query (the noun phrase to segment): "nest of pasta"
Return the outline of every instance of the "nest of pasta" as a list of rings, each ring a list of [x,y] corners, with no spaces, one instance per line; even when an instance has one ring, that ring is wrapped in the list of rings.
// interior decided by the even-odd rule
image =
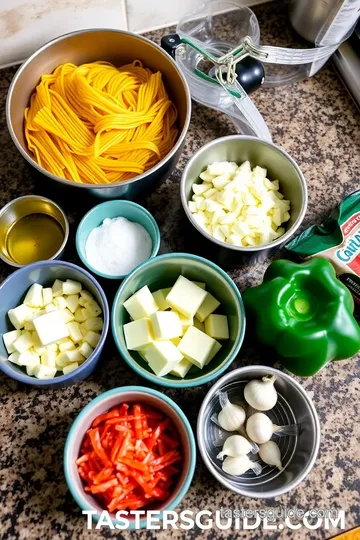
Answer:
[[[81,183],[98,184],[110,184],[130,179],[150,169],[165,157],[173,147],[178,134],[176,125],[177,111],[166,91],[160,72],[154,73],[136,60],[130,64],[118,67],[106,62],[95,62],[78,66],[68,63],[58,66],[53,73],[43,75],[31,98],[30,105],[25,111],[25,133],[28,146],[38,164],[48,171],[62,178]]]

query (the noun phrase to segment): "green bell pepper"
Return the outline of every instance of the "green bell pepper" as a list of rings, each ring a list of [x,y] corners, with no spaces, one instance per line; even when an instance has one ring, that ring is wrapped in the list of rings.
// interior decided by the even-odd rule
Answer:
[[[360,349],[360,327],[353,316],[354,302],[350,292],[336,277],[333,266],[325,259],[315,257],[300,265],[286,260],[275,260],[266,270],[262,284],[246,290],[243,295],[247,315],[253,320],[256,333],[260,342],[276,350],[284,366],[294,374],[302,376],[311,376],[324,367],[328,362],[353,357]]]

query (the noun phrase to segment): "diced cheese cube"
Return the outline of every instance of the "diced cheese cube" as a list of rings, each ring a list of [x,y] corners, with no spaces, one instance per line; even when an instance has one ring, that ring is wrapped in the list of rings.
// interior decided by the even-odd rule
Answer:
[[[197,311],[195,316],[200,322],[204,322],[207,317],[212,313],[219,307],[220,303],[215,297],[208,292],[207,292],[206,296],[203,302]]]
[[[64,375],[69,373],[73,371],[79,367],[79,363],[75,362],[72,363],[67,365],[63,367],[63,373]]]
[[[50,379],[54,377],[55,377],[57,369],[54,367],[47,366],[40,364],[35,367],[34,372],[35,377],[39,379]]]
[[[102,310],[99,305],[95,300],[89,300],[91,301],[86,301],[84,306],[87,310],[90,313],[91,317],[97,317],[102,314]]]
[[[64,352],[68,350],[71,350],[75,348],[74,342],[70,339],[66,339],[61,343],[59,345],[59,350],[60,352]]]
[[[53,301],[53,293],[52,288],[43,288],[42,292],[43,298],[43,305],[46,306],[49,304],[51,304]]]
[[[103,326],[103,321],[101,317],[93,317],[95,318],[90,318],[86,320],[83,324],[83,325],[87,330],[91,330],[95,332],[100,331],[102,330]]]
[[[16,352],[11,353],[8,358],[8,361],[17,365],[20,365],[19,362],[20,353]]]
[[[6,349],[9,354],[10,354],[16,351],[13,345],[14,343],[22,334],[20,330],[14,330],[3,334],[3,339]]]
[[[217,314],[213,314],[208,316],[208,317],[205,321],[205,330],[206,334],[217,340],[224,340],[229,339],[229,330],[227,317],[225,315]]]
[[[88,343],[84,342],[79,349],[79,351],[82,355],[86,359],[91,355],[94,349],[88,344]]]
[[[209,356],[204,365],[207,366],[216,355],[218,353],[222,346],[218,341],[214,340],[214,343],[213,348]]]
[[[78,323],[74,321],[66,324],[71,340],[75,343],[79,343],[78,342],[82,341],[83,337],[81,332],[80,329],[79,323]]]
[[[8,316],[10,320],[14,327],[18,330],[24,327],[25,321],[31,318],[34,310],[25,304],[22,304],[8,311]]]
[[[53,303],[51,303],[45,306],[45,312],[48,313],[52,311],[54,311],[58,309]]]
[[[65,298],[62,296],[58,297],[56,297],[53,302],[57,309],[63,309],[67,308],[67,304]]]
[[[171,311],[158,311],[150,316],[151,326],[152,324],[153,335],[155,340],[170,340],[171,338],[178,337],[182,334],[182,327],[178,313]]]
[[[164,376],[170,372],[181,361],[183,357],[175,345],[170,341],[154,341],[147,348],[145,355],[150,367],[158,377]]]
[[[71,313],[75,313],[75,312],[79,305],[79,298],[78,294],[74,294],[76,295],[70,295],[65,299],[66,305],[66,306],[70,311]]]
[[[52,287],[53,298],[58,297],[59,297],[63,295],[64,294],[63,289],[63,281],[56,279]]]
[[[34,283],[30,288],[27,293],[26,295],[23,303],[31,307],[43,307],[43,297],[42,292],[43,288],[42,285],[38,284],[39,283]]]
[[[75,317],[74,315],[69,309],[65,308],[60,310],[63,317],[65,323],[68,323],[73,321]]]
[[[85,308],[81,308],[81,310],[82,316],[84,320],[83,322],[90,318],[92,318],[91,315],[91,313]]]
[[[33,322],[31,320],[27,320],[26,322],[25,320],[24,326],[24,330],[27,331],[34,331],[35,328]]]
[[[144,286],[139,290],[132,296],[127,300],[123,304],[125,308],[134,321],[140,319],[150,317],[151,314],[156,312],[159,309],[148,287]]]
[[[67,279],[63,284],[63,294],[68,295],[73,295],[78,294],[81,292],[82,288],[82,284],[79,282],[69,279]]]
[[[15,340],[13,344],[15,351],[21,353],[29,349],[33,346],[33,341],[31,333],[27,331],[24,332]]]
[[[68,360],[68,364],[75,362],[82,363],[84,360],[84,358],[79,349],[74,349],[76,350],[69,350],[63,353]]]
[[[159,309],[159,310],[163,311],[167,310],[170,306],[168,304],[166,300],[166,296],[170,293],[171,287],[169,288],[160,289],[152,293],[153,297]]]
[[[41,356],[41,364],[47,366],[51,367],[55,367],[56,361],[58,355],[54,351],[46,350]]]
[[[86,301],[90,301],[94,299],[92,295],[86,290],[82,289],[80,292],[80,296]]]
[[[69,331],[63,319],[62,313],[58,310],[36,317],[33,321],[35,328],[38,334],[41,344],[45,346],[55,342],[61,339],[69,336]]]
[[[139,319],[126,324],[123,327],[124,334],[127,348],[130,350],[138,350],[149,344],[153,341],[153,336],[152,331],[151,324],[149,320],[144,318],[145,319]],[[89,344],[93,346],[92,343],[87,340],[85,335],[84,341],[88,341]]]
[[[194,326],[188,328],[179,345],[178,348],[185,358],[201,369],[202,369],[211,353],[215,340],[199,330]]]
[[[203,322],[200,322],[196,317],[192,320],[194,321],[194,326],[199,330],[203,332],[205,332],[205,326]]]
[[[81,323],[85,321],[86,319],[83,313],[83,309],[81,309],[80,307],[75,311],[74,316],[74,320],[77,322]]]
[[[181,378],[184,378],[193,365],[190,361],[185,358],[184,358],[171,370],[170,374]]]
[[[205,298],[207,293],[202,289],[183,276],[179,276],[166,299],[168,303],[174,310],[183,314],[189,317],[193,317]]]

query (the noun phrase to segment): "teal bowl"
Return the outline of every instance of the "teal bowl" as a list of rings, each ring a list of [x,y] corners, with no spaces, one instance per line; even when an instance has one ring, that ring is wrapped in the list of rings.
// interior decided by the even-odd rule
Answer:
[[[245,332],[245,311],[241,295],[236,285],[226,273],[214,263],[195,255],[183,253],[174,253],[159,256],[140,265],[123,281],[115,297],[112,310],[111,321],[112,331],[115,342],[121,356],[134,371],[153,383],[172,388],[184,388],[202,385],[211,381],[223,373],[232,363],[239,351],[243,341]],[[217,311],[227,315],[229,324],[229,340],[222,342],[221,349],[209,364],[201,370],[194,365],[183,379],[170,375],[160,377],[155,374],[137,352],[127,350],[122,326],[130,321],[130,317],[123,305],[126,300],[146,284],[151,292],[172,286],[180,274],[191,280],[206,282],[206,290],[215,296],[221,304]]]
[[[140,386],[131,386],[116,388],[101,394],[87,404],[81,411],[74,421],[67,436],[64,452],[64,471],[67,484],[70,491],[76,502],[82,510],[89,510],[94,512],[94,519],[99,520],[102,511],[107,509],[101,507],[96,499],[90,494],[86,493],[75,462],[79,456],[82,441],[86,432],[90,427],[93,421],[97,416],[122,403],[129,403],[134,402],[146,404],[160,411],[171,419],[180,437],[183,455],[182,468],[179,478],[168,499],[162,502],[155,509],[160,513],[155,516],[161,519],[162,513],[177,508],[189,489],[194,473],[196,461],[196,450],[195,439],[190,425],[185,415],[175,402],[165,395],[158,391]],[[129,514],[129,529],[135,529],[136,525],[133,518]],[[114,514],[110,514],[110,517],[116,527],[119,522]],[[140,520],[140,528],[146,527],[146,520]],[[122,520],[119,524],[123,525]]]
[[[93,273],[104,278],[109,279],[121,280],[125,278],[127,274],[123,275],[109,275],[95,269],[88,261],[86,257],[86,242],[91,231],[95,228],[100,226],[106,218],[124,217],[130,221],[135,222],[141,225],[146,229],[150,236],[152,241],[152,249],[150,258],[157,256],[160,245],[160,230],[154,218],[145,208],[138,204],[130,201],[122,200],[114,200],[99,204],[91,209],[82,219],[77,229],[76,238],[76,247],[78,255],[85,266]]]

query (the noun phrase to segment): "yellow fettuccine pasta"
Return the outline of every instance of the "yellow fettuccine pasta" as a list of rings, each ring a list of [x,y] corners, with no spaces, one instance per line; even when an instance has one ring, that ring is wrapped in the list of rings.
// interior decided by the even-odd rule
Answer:
[[[132,63],[118,68],[108,62],[95,62],[78,66],[69,63],[58,66],[52,74],[43,75],[30,101],[30,105],[25,111],[25,133],[28,147],[37,163],[53,174],[75,182],[94,184],[109,184],[126,180],[143,173],[155,165],[168,154],[174,145],[179,132],[176,127],[177,111],[167,94],[160,72],[154,73],[136,60]]]

